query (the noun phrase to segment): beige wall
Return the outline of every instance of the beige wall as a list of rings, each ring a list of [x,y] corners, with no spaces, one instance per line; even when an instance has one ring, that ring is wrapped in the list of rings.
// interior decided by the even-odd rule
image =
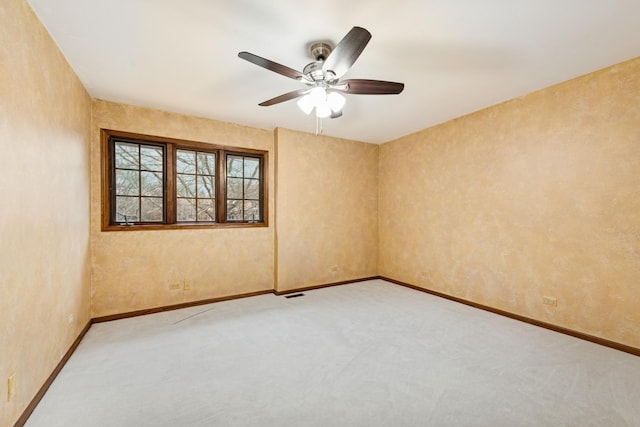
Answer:
[[[121,313],[143,309],[272,289],[274,285],[274,214],[273,132],[216,121],[103,101],[94,101],[91,137],[91,212],[92,272],[92,317]],[[102,128],[224,145],[269,150],[269,227],[247,228],[101,232],[100,155],[100,132]],[[181,285],[180,289],[170,289],[175,284]],[[190,290],[185,290],[185,283]]]
[[[640,348],[640,155],[640,58],[505,103],[399,139],[380,147],[380,274],[395,279]],[[543,295],[557,298],[557,308],[542,304]]]
[[[377,174],[378,146],[364,143],[303,133],[284,129],[276,129],[277,157],[277,216],[276,220],[277,244],[277,290],[281,291],[310,286],[362,278],[377,275],[377,236],[378,183]]]
[[[0,426],[13,425],[89,320],[89,144],[90,98],[43,27],[24,0],[0,0],[0,26],[2,34],[0,45],[0,370]],[[15,395],[7,402],[7,378],[15,373]]]

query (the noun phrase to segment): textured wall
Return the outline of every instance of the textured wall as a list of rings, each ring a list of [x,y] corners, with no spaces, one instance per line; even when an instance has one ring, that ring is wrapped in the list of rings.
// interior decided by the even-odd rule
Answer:
[[[284,290],[375,275],[383,275],[640,348],[640,173],[640,58],[378,146],[278,129],[276,135],[278,162],[277,225],[275,215],[275,146],[272,132],[214,121],[94,100],[92,125],[90,98],[24,0],[0,0],[0,145],[0,316],[0,426],[13,424],[90,318],[90,282],[94,316],[268,289]],[[100,127],[229,145],[269,150],[269,228],[100,232]],[[7,403],[7,378],[15,373],[16,394]],[[542,296],[557,297],[558,307],[542,305]],[[191,290],[170,290],[177,283],[190,285]],[[274,264],[275,225],[279,251]]]
[[[12,426],[89,320],[89,158],[90,98],[43,27],[24,0],[0,0],[0,136],[0,426]],[[15,395],[7,402],[7,378],[15,372]]]
[[[640,348],[640,114],[640,59],[635,59],[384,144],[380,153],[380,274],[406,282]],[[543,295],[557,298],[557,308],[542,304]]]
[[[277,268],[277,287],[280,291],[377,275],[377,239],[378,180],[377,176],[378,146],[370,144],[291,131],[284,129],[276,129],[277,158]]]
[[[102,101],[94,101],[91,143],[91,203],[92,273],[92,313],[94,317],[186,302],[272,289],[274,273],[273,190],[274,185],[273,162],[273,132],[194,117]],[[101,232],[100,155],[100,128],[204,142],[222,145],[269,150],[269,227],[247,228]],[[169,287],[177,284],[183,285],[178,291]],[[186,283],[191,290],[184,290]]]

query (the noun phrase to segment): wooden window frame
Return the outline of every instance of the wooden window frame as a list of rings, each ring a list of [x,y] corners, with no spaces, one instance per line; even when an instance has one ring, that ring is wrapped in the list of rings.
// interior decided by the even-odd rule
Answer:
[[[242,228],[268,227],[268,151],[219,145],[207,143],[133,133],[107,129],[101,129],[101,217],[102,231],[117,231],[183,229]],[[111,189],[114,181],[113,176],[111,138],[144,144],[163,145],[165,153],[164,164],[164,222],[158,222],[134,223],[129,225],[112,221],[112,206],[113,202]],[[216,153],[216,222],[176,222],[177,201],[176,190],[175,154],[177,149]],[[256,157],[260,158],[261,167],[260,176],[260,190],[261,220],[251,221],[226,221],[226,159],[228,154],[233,155]]]

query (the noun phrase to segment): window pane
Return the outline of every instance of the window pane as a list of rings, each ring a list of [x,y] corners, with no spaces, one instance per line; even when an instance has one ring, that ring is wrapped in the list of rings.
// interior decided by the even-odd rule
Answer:
[[[177,197],[195,197],[196,193],[196,175],[188,175],[179,174],[177,177]]]
[[[215,178],[212,176],[198,176],[197,185],[197,196],[200,197],[211,198],[215,197]]]
[[[263,183],[261,179],[262,167],[261,157],[255,156],[237,154],[237,155],[228,154],[226,158],[227,165],[226,190],[227,221],[242,221],[247,222],[258,221],[262,221],[262,207],[260,200]]]
[[[120,142],[115,142],[115,164],[116,168],[135,169],[139,169],[139,144],[135,144]]]
[[[197,218],[198,221],[207,221],[211,222],[215,221],[215,199],[198,199],[198,203]]]
[[[255,200],[259,199],[259,189],[260,191],[259,185],[260,181],[256,179],[244,179],[244,199],[251,199]]]
[[[196,221],[196,200],[194,197],[189,199],[177,199],[177,221]]]
[[[116,195],[140,195],[139,171],[122,170],[116,169]]]
[[[144,196],[154,196],[161,197],[163,194],[163,183],[162,178],[163,176],[161,172],[150,172],[142,171],[141,174],[141,194]]]
[[[197,173],[204,175],[215,175],[215,154],[211,153],[203,153],[199,152],[197,155]]]
[[[243,177],[243,157],[228,155],[227,158],[227,176],[234,177]]]
[[[240,200],[227,200],[227,220],[243,220],[243,211],[242,207],[244,202]]]
[[[239,178],[227,178],[227,193],[226,195],[228,199],[243,199],[243,179]]]
[[[189,173],[196,174],[196,151],[176,150],[176,173]]]
[[[139,197],[116,197],[116,222],[130,222],[139,221]]]
[[[259,203],[257,200],[244,200],[244,221],[260,221]]]
[[[141,221],[157,222],[161,222],[163,220],[162,215],[163,209],[162,198],[150,197],[143,197],[141,200]]]
[[[246,157],[244,159],[244,178],[259,178],[259,165],[260,163],[258,159]]]
[[[163,171],[163,150],[159,147],[141,146],[140,150],[140,155],[141,169],[151,171]]]

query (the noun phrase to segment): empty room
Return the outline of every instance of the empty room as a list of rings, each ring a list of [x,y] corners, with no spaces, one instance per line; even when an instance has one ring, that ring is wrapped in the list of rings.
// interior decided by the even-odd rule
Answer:
[[[640,25],[640,3],[634,0],[500,1],[291,1],[0,0],[0,426],[640,426]]]

